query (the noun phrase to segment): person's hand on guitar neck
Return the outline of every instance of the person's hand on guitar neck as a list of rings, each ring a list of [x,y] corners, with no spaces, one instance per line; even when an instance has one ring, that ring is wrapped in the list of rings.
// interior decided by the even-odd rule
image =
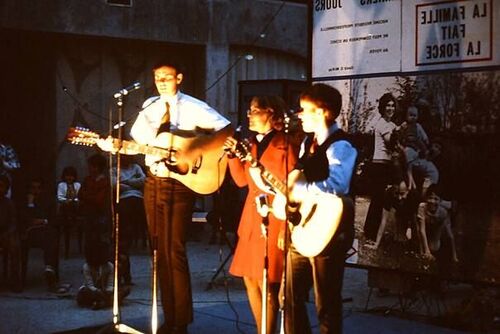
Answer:
[[[113,153],[114,154],[118,152],[120,145],[120,144],[119,140],[110,136],[109,135],[106,139],[100,138],[96,140],[96,144],[100,149],[104,151]],[[139,152],[134,151],[129,148],[125,149],[123,146],[120,150],[121,155],[122,154],[136,154]]]
[[[96,140],[96,145],[102,150],[106,152],[116,153],[118,150],[118,145],[114,139],[113,137],[109,136],[105,139],[101,138]]]
[[[233,136],[228,136],[224,142],[223,146],[223,150],[233,157],[234,157],[237,148],[238,140],[232,137]]]
[[[262,177],[262,169],[259,167],[250,166],[249,171],[250,176],[256,185],[259,189],[266,193],[273,194],[276,192],[266,183]],[[239,141],[233,137],[229,136],[226,139],[223,145],[224,151],[228,154],[230,158],[236,156],[246,161],[248,157],[240,156],[241,154],[245,155],[245,153],[248,154],[248,152],[242,152],[238,149],[238,145],[241,145]]]

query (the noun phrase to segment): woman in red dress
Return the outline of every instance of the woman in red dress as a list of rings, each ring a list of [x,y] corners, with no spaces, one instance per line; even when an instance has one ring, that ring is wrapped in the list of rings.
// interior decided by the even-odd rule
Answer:
[[[246,288],[251,309],[257,325],[258,333],[261,333],[262,291],[263,273],[265,250],[266,245],[261,226],[263,219],[257,210],[256,197],[263,194],[268,194],[270,204],[274,198],[260,176],[260,169],[250,166],[250,162],[243,162],[234,158],[229,160],[229,167],[232,178],[239,187],[248,186],[248,191],[238,229],[238,241],[232,263],[230,267],[230,274],[243,278]],[[288,139],[286,134],[282,131],[285,107],[283,100],[276,96],[256,96],[251,101],[250,108],[247,112],[249,124],[248,129],[256,133],[250,138],[252,156],[268,171],[281,180],[285,179],[287,171],[293,169],[297,159],[297,147]],[[268,239],[268,282],[267,333],[274,333],[279,305],[278,294],[283,268],[285,222],[275,217],[271,210],[269,216]],[[229,136],[224,145],[225,149],[234,152],[237,146],[237,140]]]

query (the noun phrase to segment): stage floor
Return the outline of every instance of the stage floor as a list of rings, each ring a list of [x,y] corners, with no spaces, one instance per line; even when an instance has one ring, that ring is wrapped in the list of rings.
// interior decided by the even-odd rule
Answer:
[[[112,309],[92,310],[78,307],[75,300],[75,294],[82,282],[81,268],[83,264],[83,258],[74,244],[68,259],[61,259],[60,282],[71,285],[70,293],[59,295],[47,292],[43,278],[43,260],[41,252],[35,249],[30,252],[26,289],[21,293],[13,293],[7,290],[4,285],[0,289],[0,333],[96,333],[105,326],[112,323]],[[256,333],[243,284],[240,279],[228,276],[222,270],[214,279],[214,274],[230,253],[230,248],[225,244],[209,244],[209,227],[205,224],[197,224],[191,234],[193,239],[188,242],[188,252],[190,264],[194,304],[194,321],[189,327],[189,333],[219,334],[232,333]],[[433,316],[437,314],[437,308],[432,305],[425,307],[423,300],[415,299],[405,312],[401,312],[398,295],[380,296],[375,290],[365,310],[369,292],[366,270],[351,268],[346,268],[343,297],[348,300],[344,305],[344,333],[420,333],[437,334],[466,333],[457,330],[431,325]],[[133,281],[135,285],[121,308],[121,322],[144,332],[150,332],[151,304],[151,262],[145,247],[135,247],[131,256]],[[449,310],[452,302],[461,301],[468,290],[450,290],[451,299],[447,300]],[[313,305],[309,304],[309,309],[314,333],[319,333]]]

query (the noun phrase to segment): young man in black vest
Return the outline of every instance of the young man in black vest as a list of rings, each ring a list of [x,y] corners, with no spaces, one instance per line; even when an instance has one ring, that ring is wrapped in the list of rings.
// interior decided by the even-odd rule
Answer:
[[[342,299],[341,295],[345,257],[352,244],[354,233],[353,223],[354,217],[353,199],[349,196],[350,184],[356,162],[357,152],[348,139],[348,135],[340,129],[335,120],[339,116],[342,104],[342,96],[336,89],[324,84],[315,84],[304,91],[300,96],[301,111],[298,115],[304,131],[309,135],[302,144],[299,163],[289,176],[289,184],[291,185],[290,198],[291,203],[298,203],[322,193],[335,194],[342,199],[343,210],[336,232],[321,252],[313,257],[307,257],[299,253],[292,243],[287,255],[287,272],[285,290],[286,294],[285,325],[287,334],[301,333],[311,333],[305,302],[307,301],[310,288],[314,284],[315,301],[321,334],[342,332]],[[334,214],[324,217],[325,223],[337,224],[332,221]]]

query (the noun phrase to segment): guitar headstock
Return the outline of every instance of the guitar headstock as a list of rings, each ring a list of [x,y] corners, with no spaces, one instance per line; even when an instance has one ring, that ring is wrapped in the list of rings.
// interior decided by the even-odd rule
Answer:
[[[253,158],[251,154],[251,145],[247,138],[246,139],[238,141],[233,151],[233,154],[238,158],[243,161],[247,161],[251,162]]]
[[[79,145],[91,146],[95,145],[97,141],[100,137],[97,133],[93,132],[86,128],[80,127],[71,127],[68,131],[67,137],[66,137],[68,141],[72,144]]]

